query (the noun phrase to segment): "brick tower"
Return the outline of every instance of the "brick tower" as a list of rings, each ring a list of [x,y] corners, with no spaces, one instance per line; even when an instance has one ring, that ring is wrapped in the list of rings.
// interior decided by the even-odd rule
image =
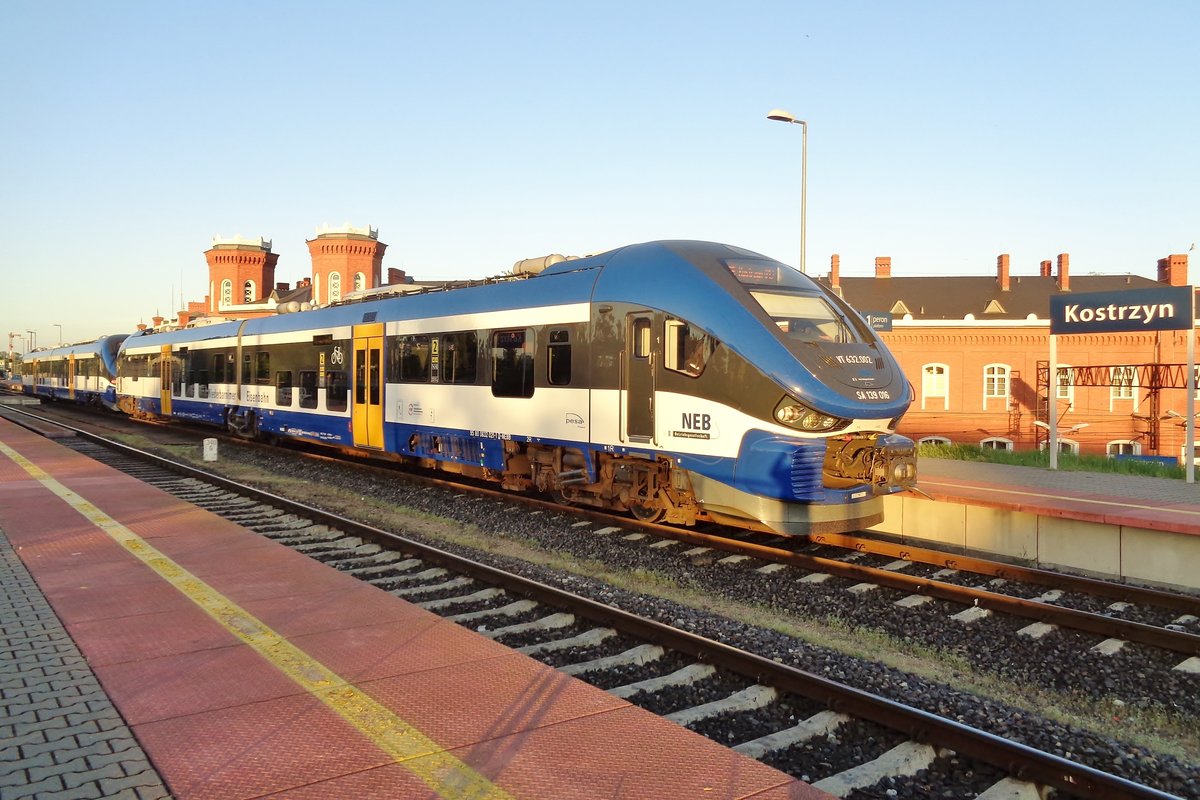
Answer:
[[[230,238],[213,237],[212,246],[205,254],[209,269],[209,312],[214,314],[233,309],[237,306],[256,302],[268,295],[275,286],[274,278],[278,254],[271,252],[272,241],[259,238],[250,239],[237,236]]]
[[[378,230],[370,227],[358,228],[346,225],[338,228],[323,226],[318,229],[316,238],[307,242],[312,260],[312,302],[318,305],[325,305],[339,300],[352,291],[375,288],[381,285],[382,259],[387,245],[378,240]]]

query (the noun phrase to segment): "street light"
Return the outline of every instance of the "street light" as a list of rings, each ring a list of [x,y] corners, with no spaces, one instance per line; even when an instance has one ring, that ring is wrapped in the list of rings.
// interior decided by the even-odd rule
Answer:
[[[32,330],[26,330],[29,336],[26,340],[27,352],[36,348],[36,331]]]
[[[53,326],[59,328],[59,346],[61,347],[63,343],[62,336],[62,325],[57,323],[52,323]]]
[[[807,149],[807,121],[798,119],[790,113],[780,109],[772,109],[766,117],[770,120],[780,121],[792,124],[798,124],[802,126],[802,185],[801,208],[801,240],[800,271],[806,274],[806,217]]]

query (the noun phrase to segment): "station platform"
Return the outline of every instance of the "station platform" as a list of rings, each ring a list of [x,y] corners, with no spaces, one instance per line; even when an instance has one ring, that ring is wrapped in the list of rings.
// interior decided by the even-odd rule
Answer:
[[[0,799],[29,797],[226,798],[555,798],[816,798],[828,795],[624,701],[32,433],[0,418],[0,605],[4,610],[0,648]]]
[[[929,542],[960,547],[965,551],[1000,556],[1024,563],[1184,590],[1200,592],[1200,484],[1171,479],[1111,473],[1080,472],[925,457],[920,460],[918,486],[925,495],[906,493],[885,498],[885,521],[872,530],[915,542]]]

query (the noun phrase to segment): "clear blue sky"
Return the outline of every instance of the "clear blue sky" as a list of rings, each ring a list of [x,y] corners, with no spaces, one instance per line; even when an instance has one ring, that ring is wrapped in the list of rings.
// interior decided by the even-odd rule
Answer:
[[[375,225],[388,248],[384,263],[423,280],[498,275],[518,259],[554,253],[579,254],[657,238],[695,238],[729,242],[798,264],[802,129],[765,119],[778,106],[808,120],[808,267],[825,275],[831,253],[840,253],[843,275],[871,275],[875,255],[892,256],[894,274],[992,274],[998,253],[1011,253],[1013,274],[1036,274],[1038,262],[1069,251],[1073,272],[1154,274],[1155,260],[1200,240],[1200,25],[1200,2],[1176,2],[607,2],[162,2],[7,0],[0,68],[5,87],[0,190],[0,333],[37,329],[39,345],[78,340],[125,330],[207,293],[206,251],[214,235],[263,236],[280,256],[276,280],[293,282],[310,274],[306,242],[324,224]],[[1200,259],[1193,251],[1192,280],[1200,284]]]

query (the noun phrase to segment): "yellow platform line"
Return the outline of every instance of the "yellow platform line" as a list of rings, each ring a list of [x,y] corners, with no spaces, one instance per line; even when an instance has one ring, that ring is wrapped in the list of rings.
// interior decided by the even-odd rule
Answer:
[[[217,622],[355,728],[446,800],[511,800],[512,796],[400,717],[287,640],[264,623],[75,492],[66,487],[2,441],[0,451],[58,497],[125,548],[210,615]]]

